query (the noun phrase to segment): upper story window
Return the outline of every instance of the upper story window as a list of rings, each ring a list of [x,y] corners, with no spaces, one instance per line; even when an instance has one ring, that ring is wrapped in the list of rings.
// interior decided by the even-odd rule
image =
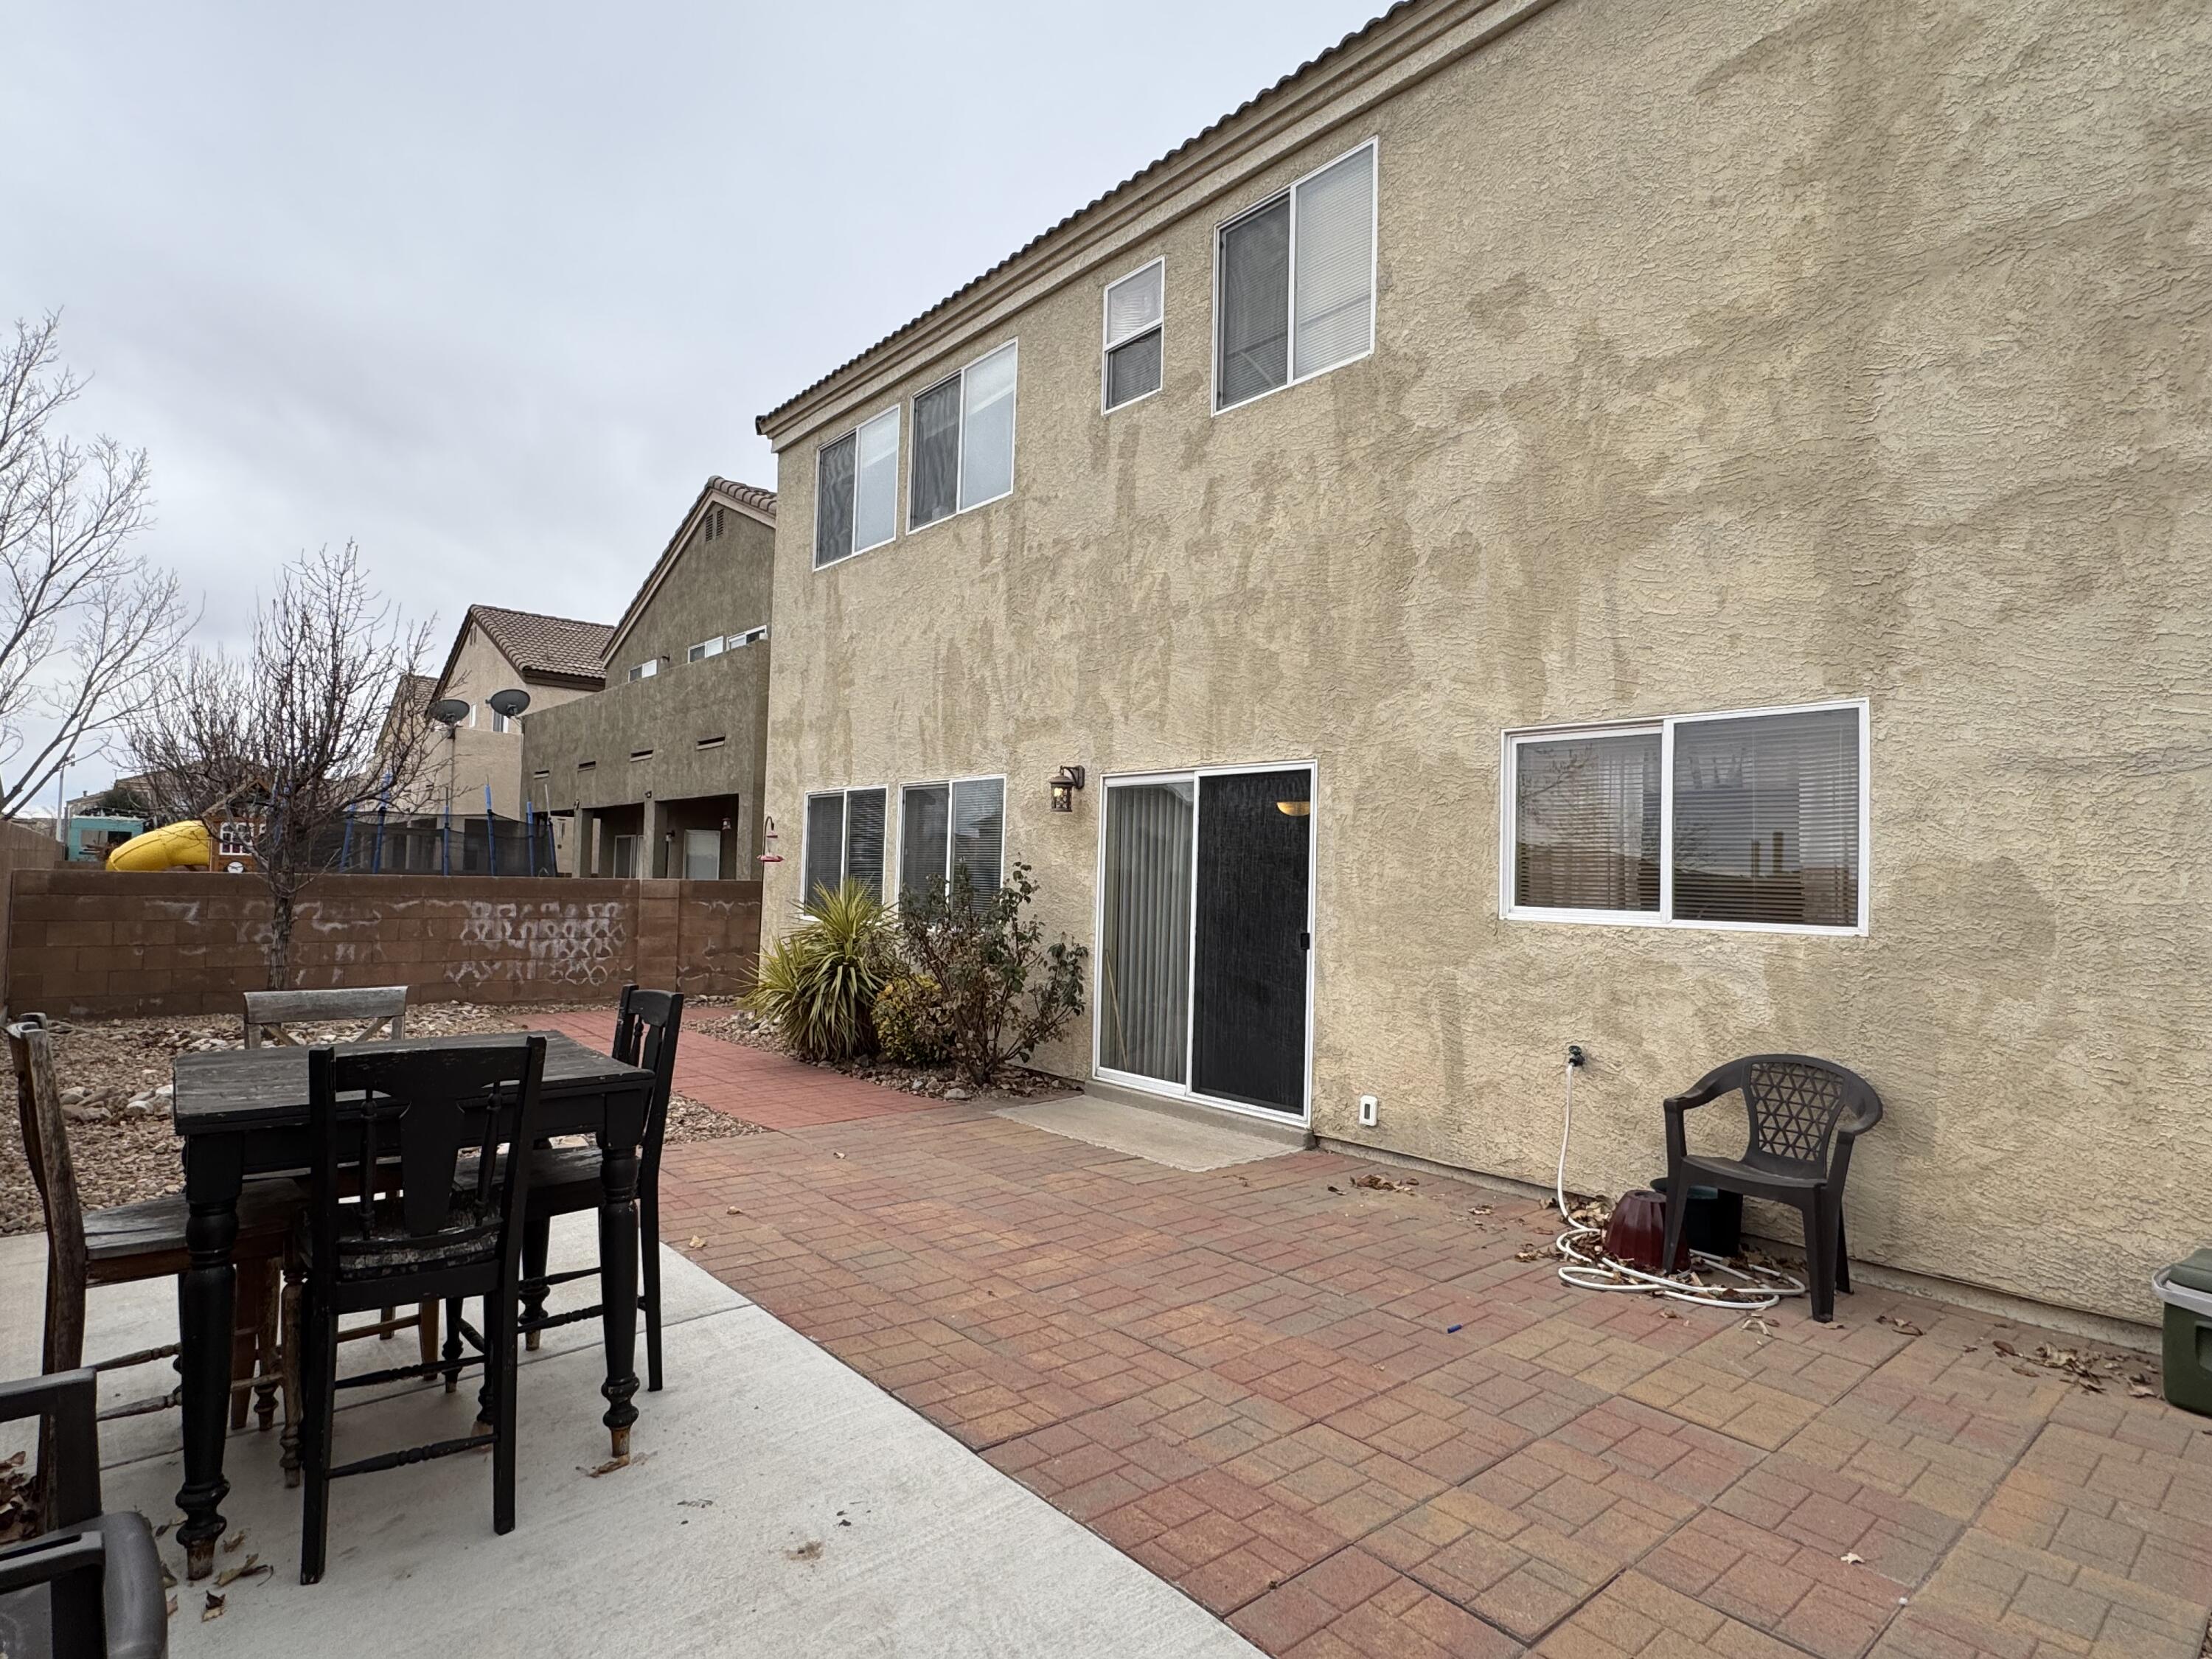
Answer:
[[[896,532],[896,478],[900,411],[894,407],[818,451],[814,566],[817,568],[891,541]]]
[[[917,528],[1011,494],[1012,488],[1018,344],[1010,342],[915,398],[908,528]]]
[[[1160,390],[1163,368],[1164,259],[1156,261],[1108,286],[1104,295],[1103,408],[1108,412]]]
[[[1215,407],[1224,410],[1369,354],[1373,343],[1376,144],[1372,141],[1297,182],[1282,194],[1231,221],[1218,232]]]
[[[486,709],[489,714],[490,728],[495,733],[506,733],[511,732],[514,726],[514,720],[487,703]]]
[[[658,669],[658,659],[654,658],[630,666],[626,676],[628,681],[634,682],[656,675]]]
[[[687,661],[696,662],[720,654],[724,648],[724,636],[714,636],[690,647],[687,652]]]
[[[1863,864],[1869,811],[1866,706],[1851,703],[1739,714],[1667,718],[1655,724],[1518,732],[1508,738],[1504,871],[1510,917],[1620,921],[1795,931],[1865,932]]]

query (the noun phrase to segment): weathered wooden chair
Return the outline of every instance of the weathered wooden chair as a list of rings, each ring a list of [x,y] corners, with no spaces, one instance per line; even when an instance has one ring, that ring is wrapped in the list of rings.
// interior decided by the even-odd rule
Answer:
[[[651,1071],[655,1078],[647,1114],[637,1192],[641,1237],[639,1303],[646,1321],[648,1393],[663,1388],[662,1330],[658,1219],[658,1181],[684,1004],[683,994],[644,990],[632,984],[623,989],[611,1053],[616,1060]],[[550,1221],[556,1215],[598,1208],[602,1201],[601,1158],[596,1147],[541,1147],[533,1153],[524,1260],[523,1326],[530,1349],[537,1349],[543,1329],[601,1316],[604,1304],[597,1304],[548,1316],[544,1308],[550,1285],[599,1276],[598,1267],[548,1274]]]
[[[1832,1320],[1835,1291],[1850,1291],[1843,1196],[1855,1139],[1880,1121],[1884,1112],[1879,1095],[1862,1076],[1829,1061],[1793,1054],[1741,1057],[1711,1071],[1684,1094],[1664,1100],[1668,1159],[1666,1229],[1662,1261],[1672,1262],[1682,1237],[1692,1182],[1784,1204],[1799,1210],[1803,1220],[1812,1318],[1823,1323]],[[1731,1092],[1741,1093],[1748,1121],[1748,1139],[1740,1159],[1692,1154],[1686,1149],[1686,1113]]]
[[[91,1370],[77,1369],[59,1375],[0,1384],[0,1423],[36,1417],[41,1419],[40,1484],[50,1500],[37,1536],[0,1549],[0,1651],[15,1659],[161,1659],[167,1652],[167,1617],[161,1563],[146,1517],[135,1512],[102,1513],[96,1426],[96,1379]]]
[[[185,1232],[189,1210],[182,1194],[88,1212],[82,1206],[64,1114],[54,1079],[51,1040],[44,1015],[33,1013],[6,1028],[16,1079],[20,1128],[44,1212],[48,1252],[42,1370],[65,1372],[82,1365],[88,1288],[183,1274],[191,1263]],[[233,1428],[244,1427],[251,1394],[256,1394],[260,1428],[272,1425],[280,1375],[278,1298],[285,1240],[304,1200],[296,1183],[283,1178],[259,1178],[246,1183],[238,1208],[236,1324],[233,1345]],[[172,1344],[94,1362],[93,1371],[118,1370],[174,1358],[179,1347]],[[180,1388],[162,1395],[111,1407],[99,1414],[103,1420],[166,1408],[179,1402]]]
[[[264,1046],[297,1046],[288,1028],[291,1024],[363,1021],[361,1029],[343,1041],[372,1042],[382,1037],[395,1041],[404,1039],[408,988],[400,986],[245,992],[244,1037],[248,1050]],[[434,1303],[423,1304],[410,1317],[399,1318],[396,1308],[382,1309],[377,1326],[345,1333],[343,1340],[370,1334],[389,1341],[401,1328],[416,1328],[421,1356],[428,1361],[439,1352],[439,1309]],[[296,1475],[296,1465],[288,1463],[288,1474]]]
[[[430,1049],[313,1049],[308,1056],[313,1197],[296,1244],[307,1294],[287,1351],[298,1356],[304,1490],[301,1582],[318,1583],[325,1568],[330,1480],[489,1447],[493,1457],[495,1532],[514,1527],[517,1287],[530,1159],[519,1154],[538,1137],[545,1038],[517,1035]],[[485,1366],[478,1420],[488,1431],[332,1465],[331,1437],[336,1390],[442,1375],[451,1392],[464,1365]],[[382,1304],[438,1299],[447,1303],[446,1352],[424,1364],[339,1377],[337,1364],[339,1316]],[[483,1298],[483,1331],[477,1333],[461,1318],[464,1297]],[[455,1181],[465,1150],[473,1152],[473,1182]]]

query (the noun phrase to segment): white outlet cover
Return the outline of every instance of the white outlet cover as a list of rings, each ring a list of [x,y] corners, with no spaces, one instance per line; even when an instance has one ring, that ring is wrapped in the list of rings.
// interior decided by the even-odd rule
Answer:
[[[1372,1095],[1362,1095],[1358,1102],[1358,1123],[1364,1127],[1376,1127],[1377,1121],[1379,1103],[1377,1097]]]

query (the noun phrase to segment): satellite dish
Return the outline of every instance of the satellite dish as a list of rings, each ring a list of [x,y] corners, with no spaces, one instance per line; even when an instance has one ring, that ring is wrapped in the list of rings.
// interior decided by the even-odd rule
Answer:
[[[450,727],[457,726],[469,717],[471,705],[460,699],[447,698],[433,703],[428,712],[434,720]]]
[[[489,705],[495,713],[503,717],[511,719],[519,715],[527,708],[531,700],[527,692],[519,689],[509,689],[495,692],[489,700]]]

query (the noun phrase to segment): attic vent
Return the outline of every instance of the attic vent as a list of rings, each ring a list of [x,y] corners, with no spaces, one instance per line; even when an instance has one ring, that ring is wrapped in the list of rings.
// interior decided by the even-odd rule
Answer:
[[[706,521],[706,536],[708,540],[719,539],[723,532],[724,508],[716,505],[710,507]]]
[[[596,765],[596,760],[585,760],[578,762],[576,769],[580,772],[586,772],[593,770]]]
[[[702,750],[715,749],[723,745],[726,740],[726,734],[709,737],[703,737],[696,739],[696,749]]]
[[[630,762],[636,763],[650,759],[655,751],[651,748],[647,748],[632,751],[629,757]]]
[[[534,780],[545,780],[550,778],[550,769],[539,769],[533,772],[532,775]]]

